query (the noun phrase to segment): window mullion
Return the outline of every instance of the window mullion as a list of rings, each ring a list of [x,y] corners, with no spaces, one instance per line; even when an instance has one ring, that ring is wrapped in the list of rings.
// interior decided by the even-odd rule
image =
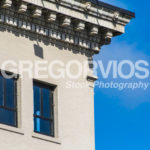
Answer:
[[[54,92],[52,90],[51,92],[51,97],[50,95],[51,102],[50,100],[51,110],[51,118],[54,118],[53,114],[54,116],[54,107],[53,96]]]
[[[6,107],[6,81],[3,77],[3,88],[4,96],[3,94],[4,97],[4,101],[3,106]]]
[[[17,108],[17,84],[15,79],[14,81],[14,104],[16,110]]]
[[[53,96],[54,92],[52,90],[51,92],[51,97],[50,95],[51,103],[50,101],[51,107],[51,122],[50,120],[51,124],[51,133],[53,137],[54,135],[54,105]]]
[[[15,119],[16,125],[17,127],[18,125],[18,121],[17,108],[17,83],[16,82],[18,81],[14,80],[14,105],[15,109],[14,107],[16,115],[15,114],[16,121]]]
[[[43,92],[41,87],[40,90],[40,116],[43,116]]]

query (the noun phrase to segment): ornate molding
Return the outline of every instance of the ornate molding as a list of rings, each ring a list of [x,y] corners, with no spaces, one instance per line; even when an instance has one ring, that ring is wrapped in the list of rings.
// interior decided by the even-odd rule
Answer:
[[[37,7],[38,8],[34,8],[33,11],[33,12],[32,16],[35,18],[41,17],[42,11],[42,9]]]
[[[21,13],[25,13],[27,10],[27,3],[23,2],[22,1],[18,7],[18,12]]]
[[[3,1],[2,2],[2,8],[7,8],[11,7],[12,3],[12,0],[5,0]]]
[[[90,10],[86,11],[86,15],[88,15],[88,20],[87,19],[87,18],[85,15],[85,11],[86,5],[85,1],[77,0],[62,0],[58,3],[57,4],[56,0],[34,0],[22,0],[24,1],[37,6],[45,8],[45,9],[61,13],[65,15],[67,15],[74,18],[83,20],[83,21],[89,21],[93,24],[98,25],[102,25],[100,26],[106,27],[110,29],[115,30],[119,32],[124,33],[124,26],[134,17],[125,14],[121,12],[115,26],[112,23],[114,18],[114,14],[116,11],[117,10],[109,9],[103,6],[95,5],[91,4]],[[59,5],[59,7],[56,6]],[[79,13],[76,13],[77,12]]]
[[[111,27],[114,21],[118,23],[119,17],[120,19],[120,14],[117,12],[112,13],[112,21],[101,20],[105,22],[104,28],[101,24],[97,18],[97,16],[91,15],[85,16],[85,9],[90,13],[94,12],[95,7],[93,7],[91,3],[85,3],[79,7],[78,4],[80,3],[75,0],[49,0],[50,1],[42,0],[44,1],[39,0],[33,1],[35,0],[19,0],[19,2],[15,0],[4,0],[0,7],[2,8],[0,11],[0,23],[4,24],[9,25],[16,28],[35,33],[39,36],[44,36],[48,38],[53,39],[67,43],[80,49],[85,49],[93,51],[94,53],[98,53],[102,45],[109,44],[112,37],[118,32],[120,35],[119,29],[121,31],[125,27],[122,25],[115,25],[113,30]],[[78,6],[78,8],[74,9],[69,8],[72,1],[74,1],[73,7]],[[80,10],[83,6],[83,12]],[[94,23],[94,20],[96,20],[97,24]],[[16,4],[18,5],[16,11]],[[66,4],[68,8],[64,7]],[[76,16],[78,13],[78,19]],[[100,32],[104,30],[106,32]],[[108,24],[111,23],[111,26]],[[66,14],[68,10],[68,14]],[[72,13],[70,14],[70,10]]]
[[[62,26],[64,26],[65,27],[70,26],[71,22],[71,18],[67,16],[63,17],[62,18]]]
[[[85,5],[85,11],[87,11],[91,9],[91,4],[92,6],[91,2],[86,2]]]
[[[50,12],[48,15],[48,20],[49,22],[53,22],[56,21],[57,13],[53,12]]]
[[[85,28],[85,22],[81,21],[78,21],[76,24],[76,30],[79,31],[83,31]]]
[[[99,31],[98,27],[96,26],[92,26],[90,30],[90,35],[97,35]]]
[[[120,14],[117,10],[116,12],[114,12],[113,20],[116,22],[117,21],[118,21]]]

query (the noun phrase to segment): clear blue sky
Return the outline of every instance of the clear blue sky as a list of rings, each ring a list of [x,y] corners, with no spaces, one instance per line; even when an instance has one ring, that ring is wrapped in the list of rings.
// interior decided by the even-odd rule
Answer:
[[[134,91],[127,89],[120,91],[116,89],[103,89],[96,87],[95,90],[95,128],[96,146],[96,150],[150,150],[150,86],[147,90],[139,89],[134,90]],[[105,2],[136,12],[136,18],[130,22],[130,24],[126,28],[126,32],[125,34],[115,38],[112,40],[112,44],[108,46],[104,46],[101,51],[101,53],[95,56],[95,60],[102,60],[106,63],[110,60],[119,60],[128,59],[134,61],[141,59],[148,61],[150,64],[150,1],[148,0],[143,1],[137,0],[102,0]],[[99,69],[98,72],[99,80],[104,81],[101,77]],[[131,81],[138,81],[138,79],[131,79]],[[150,80],[147,79],[143,82],[149,82]],[[118,80],[121,81],[121,79]]]

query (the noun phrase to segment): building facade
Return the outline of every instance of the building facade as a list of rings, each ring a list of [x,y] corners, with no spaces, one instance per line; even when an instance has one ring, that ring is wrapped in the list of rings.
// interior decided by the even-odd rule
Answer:
[[[16,74],[10,79],[5,78],[1,72],[0,77],[0,149],[11,150],[95,150],[94,129],[94,81],[98,78],[93,75],[93,68],[90,64],[93,55],[99,53],[101,47],[110,43],[112,37],[123,34],[125,26],[134,17],[134,13],[94,0],[19,0],[0,0],[0,67],[1,71],[7,71],[7,75]],[[70,78],[69,76],[60,74],[61,70],[64,68],[63,63],[65,64],[70,61],[82,63],[86,63],[88,72],[85,76],[81,76],[77,78]],[[29,69],[35,72],[37,66],[35,62],[47,65],[47,63],[54,67],[50,70],[51,76],[48,77],[43,76],[37,77],[36,73],[30,76]],[[66,87],[71,83],[88,83],[88,86],[80,87]],[[70,64],[71,71],[66,73],[74,75],[78,72],[77,68]],[[45,75],[46,69],[40,71]],[[24,67],[21,75],[19,71]],[[57,77],[52,76],[55,73]]]

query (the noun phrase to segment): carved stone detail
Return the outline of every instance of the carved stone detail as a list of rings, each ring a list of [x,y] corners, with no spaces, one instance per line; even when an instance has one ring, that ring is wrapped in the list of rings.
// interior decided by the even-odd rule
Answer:
[[[39,8],[35,8],[33,12],[33,15],[31,15],[35,18],[37,18],[41,16],[42,12],[43,11]]]
[[[51,12],[48,16],[48,20],[49,22],[53,22],[56,21],[57,14],[55,12]]]
[[[2,6],[3,8],[7,8],[11,7],[12,3],[12,0],[4,0]]]
[[[91,35],[94,35],[98,34],[98,27],[96,26],[92,26],[90,32]]]
[[[82,2],[81,7],[77,6],[77,3],[72,6],[76,6],[76,10],[71,10],[72,13],[75,12],[75,15],[69,13],[69,8],[72,9],[71,4],[69,0],[64,1],[59,0],[55,0],[54,2],[49,1],[50,5],[46,7],[40,6],[40,4],[33,0],[23,0],[18,2],[18,10],[16,13],[15,7],[11,7],[12,5],[12,0],[4,0],[1,4],[4,9],[0,9],[0,23],[6,24],[11,26],[17,29],[25,30],[38,35],[38,36],[43,36],[64,42],[68,44],[79,48],[85,50],[91,50],[95,53],[99,52],[101,46],[105,44],[109,44],[112,37],[116,35],[124,32],[124,27],[125,23],[129,22],[130,18],[128,17],[121,16],[120,12],[114,10],[109,12],[106,9],[100,8],[95,12],[95,7],[90,2],[86,2],[84,6]],[[55,9],[53,6],[53,4],[61,1],[61,5],[58,3],[56,4],[59,6],[59,10]],[[83,12],[83,8],[85,10],[92,10],[87,12]],[[102,10],[99,17],[98,11]],[[43,13],[46,17],[40,17]],[[62,6],[68,4],[67,8]],[[6,12],[5,8],[9,8]],[[102,28],[103,32],[99,32]],[[69,28],[63,28],[67,26]],[[114,25],[114,21],[115,23],[115,28]],[[60,18],[60,20],[56,18]],[[68,14],[65,13],[68,12]]]
[[[119,19],[119,15],[120,15],[118,11],[116,11],[115,13],[114,11],[113,21],[117,21]]]
[[[71,22],[71,18],[69,17],[64,17],[62,20],[62,26],[70,26]]]
[[[23,2],[22,2],[19,7],[18,11],[19,13],[23,13],[27,11],[27,3]]]
[[[83,8],[87,11],[91,9],[91,2],[86,2],[85,4],[85,8]]]
[[[105,37],[107,39],[111,39],[113,36],[113,32],[111,31],[107,31]]]
[[[113,36],[113,32],[111,31],[107,31],[105,37],[105,45],[106,45],[110,44],[111,40],[111,39]]]
[[[76,29],[77,31],[81,31],[85,29],[85,23],[81,21],[79,21],[78,23],[77,21]]]

